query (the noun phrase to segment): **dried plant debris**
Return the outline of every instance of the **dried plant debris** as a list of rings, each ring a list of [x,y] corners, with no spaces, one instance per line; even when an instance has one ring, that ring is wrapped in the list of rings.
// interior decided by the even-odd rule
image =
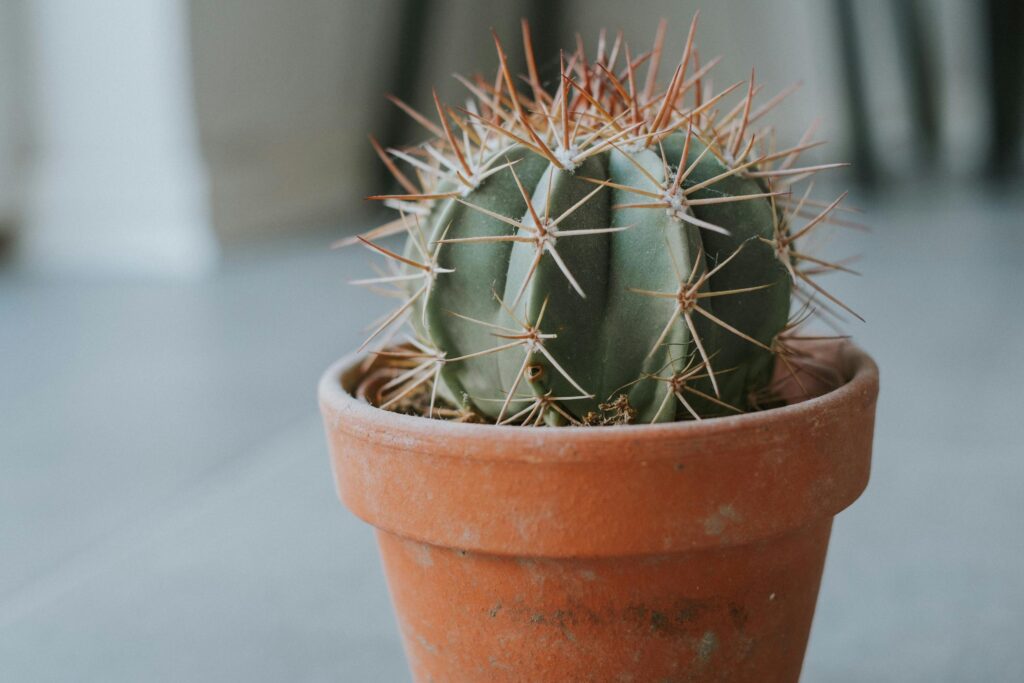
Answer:
[[[609,402],[599,404],[598,408],[600,412],[592,411],[586,414],[582,421],[582,425],[591,426],[622,425],[634,423],[638,412],[630,406],[628,396],[620,393],[615,399]]]

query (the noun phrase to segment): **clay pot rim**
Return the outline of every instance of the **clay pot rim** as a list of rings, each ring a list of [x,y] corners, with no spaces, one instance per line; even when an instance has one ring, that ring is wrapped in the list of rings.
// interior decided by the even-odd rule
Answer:
[[[533,428],[520,426],[454,422],[398,413],[381,409],[355,397],[346,386],[363,373],[359,369],[367,354],[350,353],[330,365],[319,380],[318,394],[321,405],[328,408],[336,421],[346,421],[349,428],[364,428],[396,445],[404,443],[411,449],[424,448],[430,443],[466,446],[467,450],[449,448],[431,451],[448,457],[487,460],[534,462],[551,458],[561,462],[630,459],[628,452],[604,447],[591,452],[585,447],[600,442],[603,447],[611,442],[641,439],[646,441],[705,442],[754,431],[763,432],[781,424],[804,420],[811,421],[819,414],[862,395],[876,392],[880,373],[874,360],[852,342],[844,341],[821,346],[834,348],[837,369],[845,380],[843,384],[824,394],[795,403],[762,411],[719,417],[696,421],[590,427],[574,426]],[[524,446],[513,455],[493,445],[517,442]],[[545,450],[538,452],[538,443],[544,444]],[[665,453],[661,458],[678,457]]]

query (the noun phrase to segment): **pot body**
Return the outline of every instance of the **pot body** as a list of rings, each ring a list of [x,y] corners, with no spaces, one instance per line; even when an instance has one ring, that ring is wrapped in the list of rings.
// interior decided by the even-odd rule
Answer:
[[[416,681],[661,681],[797,681],[813,615],[831,524],[825,521],[769,541],[676,554],[618,558],[566,559],[494,556],[434,546],[378,531],[380,547],[409,662]]]
[[[340,362],[325,374],[319,392],[340,497],[357,514],[374,525],[414,680],[442,682],[505,681],[797,681],[817,597],[833,516],[860,495],[868,480],[878,370],[866,356],[848,344],[820,346],[815,352],[845,378],[846,384],[817,398],[765,412],[693,423],[593,428],[532,428],[455,424],[387,413],[354,399],[349,393],[360,374],[355,358]]]

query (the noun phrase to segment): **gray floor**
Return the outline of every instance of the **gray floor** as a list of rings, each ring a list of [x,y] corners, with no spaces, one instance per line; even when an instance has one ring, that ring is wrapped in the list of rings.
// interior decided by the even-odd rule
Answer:
[[[0,270],[0,681],[313,681],[396,682],[408,680],[371,532],[336,504],[314,400],[314,384],[322,367],[357,344],[361,328],[381,311],[383,302],[346,286],[363,255],[326,252],[326,237],[306,237],[232,253],[221,274],[208,282],[188,285],[35,280]],[[835,285],[870,321],[852,330],[884,370],[873,479],[865,496],[837,520],[803,681],[1024,681],[1024,421],[1019,416],[1024,388],[1024,303],[1024,203],[963,191],[869,199],[874,235],[844,237],[842,244],[864,252],[864,279],[835,280]]]

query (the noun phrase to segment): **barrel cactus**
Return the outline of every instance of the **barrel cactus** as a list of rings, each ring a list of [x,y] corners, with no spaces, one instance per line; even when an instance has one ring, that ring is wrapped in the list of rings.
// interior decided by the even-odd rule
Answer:
[[[386,408],[415,393],[429,396],[428,414],[445,402],[460,414],[508,424],[650,422],[701,418],[749,410],[762,402],[779,358],[800,381],[785,335],[793,333],[792,308],[853,313],[812,278],[817,274],[846,268],[802,252],[797,243],[823,224],[833,222],[840,200],[818,203],[793,185],[837,164],[802,166],[797,157],[812,146],[813,129],[796,145],[780,149],[761,119],[786,93],[756,106],[756,76],[715,93],[707,75],[715,62],[699,63],[694,18],[680,62],[666,84],[658,81],[666,25],[660,25],[651,51],[634,56],[620,35],[610,41],[602,34],[593,60],[580,48],[561,58],[556,82],[544,87],[533,57],[528,25],[522,25],[528,73],[519,88],[497,35],[498,77],[461,79],[470,94],[465,107],[446,107],[434,93],[437,122],[396,101],[434,137],[409,149],[375,149],[403,189],[401,193],[374,196],[400,212],[398,220],[343,243],[360,243],[385,257],[392,270],[361,284],[392,286],[404,302],[376,328],[368,341],[382,344],[376,353],[402,366],[385,385]],[[411,340],[402,347],[391,346],[391,331],[404,322],[411,326]],[[407,234],[405,249],[384,247],[379,240],[397,232]]]

